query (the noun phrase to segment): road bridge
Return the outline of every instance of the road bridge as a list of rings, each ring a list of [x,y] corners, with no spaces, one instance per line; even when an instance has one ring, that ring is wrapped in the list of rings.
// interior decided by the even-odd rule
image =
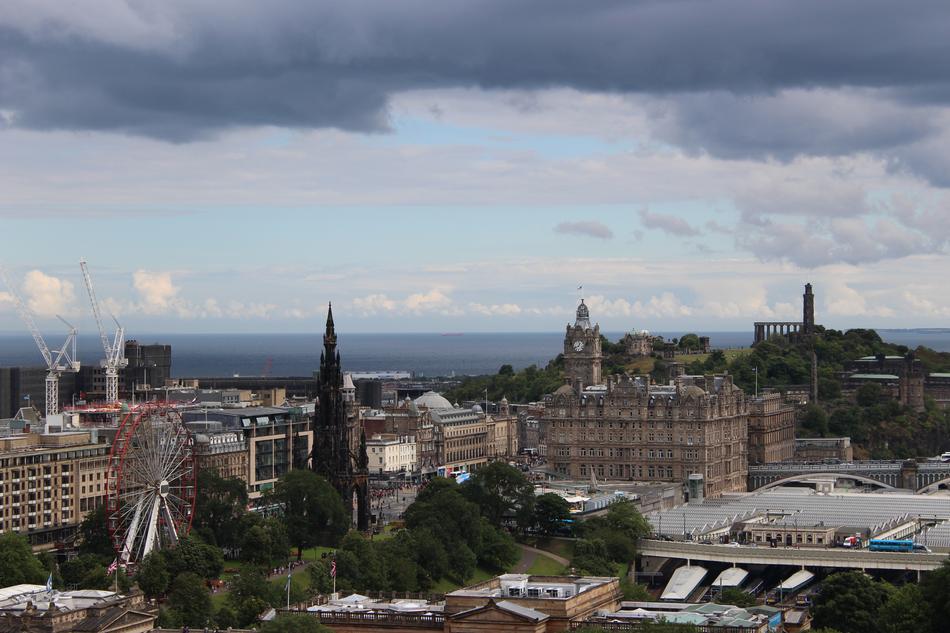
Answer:
[[[938,569],[947,558],[946,554],[926,553],[878,552],[840,548],[781,548],[721,545],[655,540],[641,540],[638,548],[641,555],[647,557],[685,560],[690,563],[703,561],[747,565],[781,565],[820,568],[875,570],[928,571]]]
[[[938,488],[950,488],[950,462],[917,462],[913,460],[868,460],[836,463],[796,462],[782,462],[757,465],[750,465],[748,469],[748,490],[753,490],[821,478],[850,479],[863,485],[878,485],[882,488],[898,488],[916,491],[932,491]]]

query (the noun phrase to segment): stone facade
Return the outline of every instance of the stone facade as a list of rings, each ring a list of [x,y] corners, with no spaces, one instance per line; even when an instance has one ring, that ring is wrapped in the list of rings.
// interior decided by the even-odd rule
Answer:
[[[748,402],[744,393],[733,384],[731,376],[681,376],[671,385],[650,385],[648,376],[611,376],[606,384],[578,391],[566,384],[545,398],[545,413],[541,421],[549,463],[558,475],[575,479],[594,477],[599,479],[685,482],[691,474],[704,475],[706,496],[717,496],[725,492],[746,491],[747,467]]]
[[[784,461],[793,459],[795,455],[795,408],[785,403],[782,393],[775,392],[763,394],[751,400],[749,412],[748,435],[748,464],[760,464]]]
[[[635,332],[627,333],[621,340],[627,355],[632,357],[649,356],[653,355],[653,345],[655,337],[645,330]]]
[[[849,462],[853,461],[853,450],[849,437],[830,437],[826,438],[799,438],[795,440],[794,460],[799,461],[811,462],[828,461],[836,461]]]
[[[75,531],[85,516],[105,502],[109,445],[92,443],[89,431],[41,435],[33,433],[24,433],[0,439],[0,532],[15,532],[26,536],[35,547],[53,546],[56,541],[65,539]]]
[[[911,352],[905,356],[868,356],[853,361],[846,366],[846,372],[842,375],[843,383],[843,390],[846,394],[853,395],[861,385],[871,382],[880,385],[884,395],[894,398],[902,405],[921,411],[924,407],[925,372],[922,363]]]
[[[0,590],[3,596],[0,600],[0,633],[145,633],[152,630],[158,612],[147,606],[140,592],[124,595],[102,590],[46,591],[42,585],[19,585]]]
[[[600,384],[602,380],[602,355],[599,324],[591,326],[588,307],[581,301],[577,309],[575,323],[567,326],[564,344],[564,356],[565,378],[570,385],[579,390],[587,386]]]

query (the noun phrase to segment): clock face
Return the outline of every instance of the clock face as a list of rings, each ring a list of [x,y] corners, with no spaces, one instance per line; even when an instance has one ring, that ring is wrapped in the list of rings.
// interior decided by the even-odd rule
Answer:
[[[574,351],[579,352],[583,350],[585,345],[583,341],[578,340],[573,343],[573,347]]]

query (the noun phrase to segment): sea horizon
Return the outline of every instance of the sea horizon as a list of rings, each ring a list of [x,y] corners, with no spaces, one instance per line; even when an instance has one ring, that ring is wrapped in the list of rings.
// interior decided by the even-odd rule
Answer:
[[[349,333],[338,332],[339,348],[345,370],[357,372],[386,371],[407,371],[419,377],[480,375],[496,373],[504,364],[519,370],[531,365],[543,367],[563,350],[563,332],[479,332]],[[141,333],[128,337],[144,344],[160,343],[172,345],[172,376],[197,378],[235,376],[309,376],[318,368],[323,332],[301,333]],[[0,334],[0,366],[40,366],[42,359],[31,337],[25,333]],[[919,345],[950,352],[950,330],[936,329],[879,329],[886,341],[914,348]],[[707,331],[712,347],[725,349],[747,347],[753,343],[752,331]],[[78,359],[84,364],[98,364],[102,353],[99,337],[81,333],[77,338]],[[670,338],[682,336],[686,331],[653,331],[656,335]],[[62,336],[50,335],[46,343],[56,347],[62,340]],[[603,332],[611,340],[618,340],[625,332]]]

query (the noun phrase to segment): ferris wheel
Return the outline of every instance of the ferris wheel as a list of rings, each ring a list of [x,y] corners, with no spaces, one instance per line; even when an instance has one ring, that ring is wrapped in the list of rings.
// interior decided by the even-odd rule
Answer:
[[[152,551],[173,547],[189,531],[194,511],[196,492],[196,471],[192,440],[177,411],[163,404],[147,403],[136,407],[125,416],[117,432],[109,457],[107,508],[109,529],[117,552],[117,563],[127,565],[139,562]]]

